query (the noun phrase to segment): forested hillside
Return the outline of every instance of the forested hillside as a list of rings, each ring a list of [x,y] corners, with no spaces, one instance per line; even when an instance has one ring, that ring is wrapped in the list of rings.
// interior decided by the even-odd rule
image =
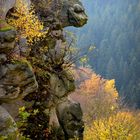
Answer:
[[[82,29],[73,29],[73,31],[78,37],[78,46],[83,47],[88,46],[92,44],[96,46],[96,48],[93,53],[90,54],[89,57],[90,58],[89,63],[92,67],[96,73],[101,74],[103,77],[116,80],[116,85],[118,90],[120,94],[123,98],[126,104],[135,107],[140,107],[140,54],[139,56],[140,50],[140,0],[126,0],[124,1],[120,0],[114,1],[116,0],[94,0],[89,2],[85,0],[83,0],[84,6],[85,6],[89,16],[89,21],[87,25]]]

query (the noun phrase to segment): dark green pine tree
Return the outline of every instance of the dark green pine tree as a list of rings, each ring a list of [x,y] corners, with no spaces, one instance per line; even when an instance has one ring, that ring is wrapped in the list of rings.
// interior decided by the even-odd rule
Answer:
[[[115,79],[116,75],[116,70],[117,68],[115,62],[113,58],[111,58],[108,63],[107,66],[106,73],[106,77],[108,77],[110,79]]]

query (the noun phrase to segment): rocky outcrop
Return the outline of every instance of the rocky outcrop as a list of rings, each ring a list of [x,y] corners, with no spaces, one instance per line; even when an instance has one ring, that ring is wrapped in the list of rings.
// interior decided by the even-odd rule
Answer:
[[[0,73],[0,103],[11,102],[12,100],[16,100],[16,99],[25,97],[28,94],[36,90],[37,88],[37,83],[34,74],[30,65],[28,61],[21,59],[17,59],[13,57],[14,53],[13,51],[15,47],[16,43],[15,45],[16,31],[12,29],[11,30],[1,31],[0,32]]]
[[[31,67],[27,61],[14,58],[12,54],[15,47],[16,31],[11,28],[3,21],[1,25],[2,25],[0,29],[0,104],[7,103],[14,101],[18,99],[22,99],[24,97],[28,94],[33,92],[37,89],[38,85],[37,84],[36,79],[33,72]],[[11,125],[6,125],[7,119],[8,119],[11,121],[13,121],[10,115],[0,106],[0,134],[6,135],[17,129],[12,129]]]
[[[51,122],[51,124],[57,124],[52,127],[56,128],[61,136],[56,134],[54,140],[60,140],[60,136],[62,140],[68,140],[75,137],[80,140],[82,140],[83,136],[84,124],[82,120],[82,111],[79,103],[74,102],[70,99],[68,99],[68,95],[75,90],[75,86],[74,79],[70,71],[65,68],[65,60],[67,48],[65,37],[63,33],[63,28],[69,26],[82,27],[87,21],[87,16],[84,9],[82,3],[78,0],[31,0],[31,2],[34,5],[35,11],[41,21],[43,22],[45,29],[49,29],[48,35],[42,40],[35,44],[28,53],[24,54],[24,50],[27,51],[28,46],[25,46],[26,38],[25,40],[21,38],[21,42],[15,45],[15,40],[16,34],[14,30],[2,20],[0,27],[2,27],[0,33],[0,104],[5,103],[13,101],[24,98],[24,100],[28,102],[32,102],[32,109],[38,111],[37,115],[30,115],[24,134],[30,136],[31,139],[46,139],[46,130],[44,130],[48,121],[48,115]],[[17,1],[11,0],[9,4],[9,0],[2,0],[1,6],[6,10],[2,11],[1,18],[5,20],[8,10],[9,12],[8,16],[10,16],[10,9],[18,6]],[[19,57],[15,57],[14,51],[19,49],[23,53],[24,59]],[[41,126],[38,130],[42,130],[35,135],[37,126]],[[55,114],[56,119],[53,120],[51,113]],[[0,130],[3,129],[0,123]],[[43,48],[48,47],[47,51]],[[30,1],[28,0],[26,1],[30,4]],[[33,120],[37,121],[34,124]],[[25,57],[29,58],[27,61]],[[32,127],[34,130],[30,131]],[[7,4],[10,6],[6,7]],[[34,70],[33,73],[32,66]]]
[[[81,2],[78,0],[44,0],[32,0],[30,1],[34,4],[36,11],[36,12],[40,17],[43,22],[48,26],[50,24],[55,23],[53,22],[58,22],[60,23],[62,27],[71,26],[80,27],[87,23],[87,19],[88,19],[83,6]]]
[[[0,3],[0,17],[1,19],[5,19],[6,15],[9,10],[9,9],[13,8],[16,2],[16,0],[1,0]]]
[[[3,20],[5,19],[8,12],[8,11],[14,7],[17,7],[19,2],[21,1],[19,0],[1,0],[0,3],[0,19],[4,19]],[[30,5],[30,0],[22,0],[22,2],[26,4],[26,5]]]
[[[0,137],[5,135],[15,133],[17,129],[15,121],[13,119],[9,114],[4,108],[0,106]]]
[[[87,19],[88,19],[83,6],[81,2],[78,0],[41,0],[23,0],[21,1],[27,5],[33,4],[35,8],[36,12],[39,16],[40,18],[44,23],[47,26],[55,22],[55,23],[57,22],[61,23],[62,28],[63,27],[70,26],[80,27],[87,23]],[[12,7],[17,7],[18,5],[19,0],[1,0],[0,3],[0,17],[1,19],[5,19],[6,15],[10,9],[14,8]]]
[[[64,135],[66,140],[71,138],[75,138],[73,137],[80,139],[78,140],[82,140],[83,138],[84,124],[82,120],[82,116],[83,116],[81,108],[79,103],[77,103],[71,100],[67,100],[59,104],[58,105],[56,108],[58,119],[63,130],[65,135]]]

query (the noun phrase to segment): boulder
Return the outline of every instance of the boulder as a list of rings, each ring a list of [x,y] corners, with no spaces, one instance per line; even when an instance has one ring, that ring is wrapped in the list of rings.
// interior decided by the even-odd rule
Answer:
[[[10,52],[12,51],[10,50],[13,50],[15,46],[16,31],[14,30],[8,30],[4,31],[2,28],[0,31],[0,54],[4,53],[7,54]]]
[[[15,7],[18,7],[20,1],[21,1],[27,5],[28,6],[30,6],[31,3],[30,0],[0,0],[0,19],[4,19],[3,20],[5,19],[7,14],[9,10]]]
[[[49,79],[50,83],[50,88],[54,96],[58,97],[58,99],[60,99],[66,96],[71,92],[75,90],[75,86],[73,76],[69,74],[68,76],[68,73],[64,72],[60,75],[62,76],[58,76],[57,74],[51,74],[50,77],[50,81]]]
[[[35,91],[36,90],[38,86],[33,72],[32,68],[29,63],[26,59],[13,59],[11,54],[15,47],[15,42],[16,34],[15,30],[11,29],[12,30],[4,31],[0,31],[0,72],[0,103],[3,103],[10,102],[19,98],[22,98],[28,94]]]
[[[30,67],[26,62],[24,63],[19,61],[19,63],[17,60],[17,64],[15,64],[13,63],[0,66],[0,103],[5,103],[13,101],[18,99],[22,99],[24,97],[28,94],[34,92],[37,88],[37,83],[34,75],[31,68]]]
[[[80,27],[87,23],[87,20],[88,18],[85,12],[84,8],[82,4],[79,0],[45,0],[31,0],[31,1],[34,5],[36,13],[40,16],[41,19],[44,23],[47,26],[55,22],[59,22],[63,28],[64,27],[71,26]]]
[[[63,130],[65,135],[65,139],[67,140],[71,138],[76,138],[80,140],[84,139],[83,138],[84,124],[82,120],[82,116],[83,116],[81,108],[79,103],[73,101],[68,99],[68,100],[57,105],[56,109],[57,113],[57,116],[60,124]]]
[[[12,117],[10,115],[4,108],[0,106],[0,137],[3,136],[7,136],[9,134],[15,133],[17,130],[16,124]]]
[[[5,19],[7,12],[12,8],[13,8],[16,2],[16,0],[1,0],[0,3],[0,19]]]

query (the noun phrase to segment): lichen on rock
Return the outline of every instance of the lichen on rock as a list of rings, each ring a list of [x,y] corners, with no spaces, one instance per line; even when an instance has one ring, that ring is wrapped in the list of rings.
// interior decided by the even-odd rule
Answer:
[[[0,106],[0,137],[2,135],[6,135],[11,133],[15,133],[17,130],[16,124],[14,120],[13,119],[9,114],[4,108]]]
[[[68,140],[66,139],[76,138],[80,140],[84,139],[83,138],[84,124],[82,120],[82,115],[83,117],[82,111],[80,105],[80,104],[68,99],[68,100],[65,101],[59,104],[58,105],[56,108],[58,118],[61,126],[63,130],[65,135],[65,139]]]
[[[71,26],[80,27],[86,24],[88,18],[85,12],[85,10],[82,4],[79,0],[45,0],[32,0],[30,1],[34,4],[36,12],[40,17],[44,24],[48,26],[49,25],[55,22],[59,22],[62,27]]]
[[[31,67],[30,66],[26,61],[24,62],[23,62],[20,60],[14,60],[14,59],[11,54],[14,49],[15,45],[15,42],[16,34],[15,30],[10,30],[8,31],[0,32],[0,56],[1,60],[0,67],[0,103],[6,102],[10,102],[12,100],[19,99],[17,98],[22,98],[28,94],[36,90],[37,88],[37,83],[33,72]]]
[[[3,29],[0,29],[0,105],[4,103],[8,103],[14,101],[18,99],[22,99],[24,97],[28,94],[35,91],[36,90],[38,86],[33,72],[31,67],[26,61],[22,62],[21,60],[16,60],[14,59],[12,54],[16,44],[15,42],[16,36],[16,31],[12,28],[11,28],[4,30]],[[12,117],[0,106],[0,131],[1,129],[0,135],[7,136],[11,133],[11,129],[13,130],[15,128],[11,128],[11,126],[12,125],[6,125],[7,121],[5,120],[10,119],[8,120],[13,121]],[[2,24],[5,28],[5,24],[7,27],[7,24],[2,22],[0,25]]]

